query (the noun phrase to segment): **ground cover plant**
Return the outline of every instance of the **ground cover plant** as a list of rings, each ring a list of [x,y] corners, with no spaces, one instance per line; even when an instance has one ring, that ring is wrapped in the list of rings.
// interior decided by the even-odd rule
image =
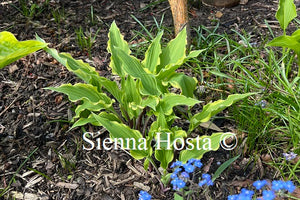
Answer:
[[[229,195],[233,198],[251,198],[252,194],[251,189],[255,189],[257,197],[272,198],[272,191],[279,191],[284,194],[286,198],[297,199],[297,188],[293,191],[291,189],[292,184],[287,180],[292,180],[296,187],[299,183],[299,161],[297,153],[297,133],[298,127],[297,103],[298,97],[297,66],[294,61],[294,55],[292,51],[285,49],[283,53],[274,48],[264,48],[262,44],[255,44],[248,33],[235,31],[230,35],[216,33],[217,27],[212,29],[201,26],[193,31],[199,34],[193,38],[192,49],[204,49],[197,58],[190,58],[185,64],[187,68],[179,68],[174,72],[180,75],[183,71],[191,77],[196,76],[198,81],[195,87],[189,87],[197,89],[189,94],[183,93],[181,87],[173,87],[180,84],[171,84],[169,79],[164,79],[164,83],[161,87],[166,89],[159,96],[156,106],[150,105],[143,114],[145,107],[137,106],[140,102],[156,96],[145,92],[156,92],[152,90],[143,92],[147,83],[147,78],[137,77],[133,76],[125,70],[125,75],[120,75],[116,72],[111,76],[106,76],[99,79],[95,72],[100,73],[98,68],[91,67],[82,61],[73,59],[70,54],[58,53],[52,48],[45,49],[63,64],[93,87],[86,86],[77,79],[53,84],[45,83],[41,88],[47,87],[54,90],[61,90],[70,86],[78,86],[87,91],[92,88],[93,94],[103,97],[101,104],[90,103],[84,97],[81,101],[75,101],[69,105],[74,114],[68,117],[69,121],[73,116],[74,128],[65,134],[70,127],[65,121],[61,120],[52,122],[58,124],[58,130],[65,135],[74,135],[74,129],[80,137],[87,130],[96,133],[97,127],[83,124],[90,122],[97,126],[101,125],[94,116],[113,116],[113,120],[122,125],[114,124],[118,127],[128,127],[134,131],[127,131],[132,134],[137,129],[152,149],[154,156],[150,157],[158,169],[154,170],[149,160],[144,163],[137,161],[127,162],[131,157],[126,157],[127,161],[123,163],[123,167],[116,167],[121,172],[128,172],[127,165],[130,170],[139,165],[149,165],[146,174],[151,174],[154,178],[163,173],[162,180],[163,185],[152,183],[150,176],[143,179],[145,183],[150,188],[139,185],[129,176],[126,189],[122,188],[119,196],[113,192],[108,194],[114,199],[125,198],[122,193],[131,191],[132,199],[136,198],[140,195],[140,199],[150,199],[150,195],[157,199],[188,199],[192,198],[207,199],[225,199]],[[218,155],[222,151],[210,152],[199,161],[185,159],[186,163],[172,165],[171,161],[164,165],[166,169],[159,168],[160,162],[155,161],[156,155],[154,142],[158,137],[149,138],[149,134],[152,125],[162,118],[162,114],[156,111],[160,107],[166,96],[185,96],[180,98],[198,101],[192,106],[185,107],[179,106],[172,107],[172,114],[163,111],[163,117],[168,118],[166,129],[160,132],[167,135],[168,131],[176,131],[186,132],[187,136],[194,137],[198,135],[210,135],[214,131],[208,131],[204,128],[196,128],[190,132],[194,111],[202,117],[205,110],[205,104],[209,105],[221,98],[225,100],[228,95],[236,93],[248,93],[256,92],[256,95],[249,96],[231,108],[211,117],[210,125],[217,123],[225,120],[227,124],[235,124],[229,130],[236,133],[239,138],[240,144],[230,156],[226,154]],[[23,173],[26,166],[31,169],[31,174],[36,174],[37,179],[32,179],[32,185],[38,180],[63,180],[66,187],[74,187],[83,161],[77,159],[86,154],[91,164],[90,156],[105,160],[105,156],[111,153],[106,151],[101,151],[102,156],[88,153],[81,148],[91,148],[93,142],[86,142],[95,139],[87,134],[84,142],[81,138],[74,138],[76,150],[72,152],[72,145],[68,146],[65,144],[49,149],[48,153],[54,153],[58,159],[58,163],[66,170],[62,173],[58,172],[60,178],[56,178],[48,171],[44,171],[45,166],[32,165],[31,159],[35,159],[42,147],[38,150],[33,147],[15,170],[14,176],[9,179],[9,186],[3,189],[1,193],[15,197],[21,193],[15,194],[10,190],[18,187],[19,173]],[[134,47],[135,51],[130,53],[132,59],[144,65],[146,58],[147,46],[156,46],[151,44],[153,40],[158,42],[158,38],[151,37],[147,34],[141,44],[145,49],[139,49],[140,43],[130,43],[127,47]],[[98,89],[99,85],[95,79],[112,85],[116,83],[118,88],[122,88],[120,92],[124,98],[118,98],[104,87]],[[141,96],[141,100],[129,100],[127,88],[129,83],[134,85],[136,90]],[[117,184],[112,186],[117,188],[120,182],[113,182],[113,177],[109,176],[95,185],[108,187],[105,184]],[[45,47],[45,42],[30,41],[32,45],[32,52]],[[6,55],[10,54],[8,62],[2,62],[3,66],[25,56],[20,53],[13,57],[8,50]],[[114,138],[114,133],[108,134],[101,128],[101,141],[109,137]],[[122,54],[120,47],[109,51],[117,57]],[[57,93],[47,93],[53,98],[55,94],[55,101],[60,102],[60,97]],[[154,35],[161,35],[163,42],[170,41],[158,30]],[[238,176],[241,180],[238,185],[234,185],[233,176]],[[264,184],[265,188],[257,189],[257,185],[259,178]],[[62,153],[70,151],[75,155],[75,160]],[[174,159],[180,159],[180,151],[175,150]],[[76,198],[75,189],[65,188]],[[47,192],[48,196],[59,200],[59,197],[53,194]],[[93,172],[87,179],[93,180],[97,173]],[[98,191],[102,199],[109,198],[103,195],[105,191]],[[145,25],[139,35],[133,38],[143,37],[142,32],[146,29]],[[89,53],[89,59],[84,60],[90,63],[94,57]],[[95,7],[88,6],[89,12],[94,13]],[[144,153],[131,151],[132,156]],[[161,43],[162,50],[167,47],[167,43]],[[81,123],[85,127],[80,129],[75,127]],[[88,74],[97,78],[89,80],[89,76],[83,75]],[[208,158],[216,159],[210,165]],[[212,191],[221,191],[222,197]],[[56,62],[52,69],[60,68]],[[29,104],[36,102],[31,96]],[[153,72],[155,79],[160,73]],[[148,129],[143,125],[148,120]],[[233,172],[242,171],[242,176]],[[230,186],[222,185],[225,180]],[[83,165],[90,171],[90,165]],[[4,177],[11,176],[4,171]],[[273,181],[277,186],[271,189]],[[196,72],[191,75],[189,68]],[[223,156],[222,166],[219,159]],[[118,32],[116,27],[110,30]],[[64,83],[61,87],[48,87],[60,85]],[[121,177],[121,182],[128,179]],[[70,92],[66,91],[69,96],[73,97]],[[41,119],[34,118],[35,123]],[[79,68],[85,69],[83,74]],[[137,125],[140,119],[142,125]],[[118,156],[122,151],[116,151]],[[24,173],[23,179],[25,182],[26,176]],[[93,45],[97,46],[97,39]],[[285,69],[281,66],[285,62]],[[27,188],[34,188],[28,184]],[[55,60],[50,57],[51,63]],[[248,190],[241,189],[240,185]],[[255,181],[252,187],[252,182],[247,180]],[[216,177],[217,171],[221,172]],[[7,71],[7,67],[1,70]],[[65,98],[62,102],[68,102]],[[199,99],[205,101],[199,103]],[[177,147],[182,146],[178,142]],[[228,159],[237,155],[234,159]],[[205,186],[207,182],[210,187]],[[147,69],[146,73],[151,74]],[[133,148],[129,143],[128,147]],[[211,177],[205,174],[212,174]],[[263,43],[271,40],[267,39]],[[124,57],[120,62],[124,62]],[[25,61],[23,59],[17,63]],[[200,122],[195,122],[198,126]],[[100,169],[101,173],[106,173]],[[69,82],[73,84],[64,84]],[[103,178],[95,178],[101,180]],[[47,181],[40,181],[42,183]]]

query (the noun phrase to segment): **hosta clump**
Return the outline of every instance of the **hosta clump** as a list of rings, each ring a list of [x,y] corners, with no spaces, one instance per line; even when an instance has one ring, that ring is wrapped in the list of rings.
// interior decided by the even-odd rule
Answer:
[[[193,116],[189,113],[187,114],[190,125],[187,131],[178,126],[174,125],[174,121],[177,117],[173,109],[177,106],[187,106],[188,110],[200,101],[194,98],[193,92],[197,84],[197,79],[175,71],[190,58],[198,57],[202,50],[192,51],[186,56],[186,33],[185,29],[173,40],[168,43],[166,47],[162,48],[160,42],[163,32],[159,33],[149,46],[142,61],[132,56],[128,44],[123,38],[114,21],[109,30],[108,52],[112,55],[110,65],[113,74],[119,76],[119,81],[113,81],[105,77],[101,77],[95,69],[81,60],[76,60],[68,53],[59,53],[54,49],[43,47],[47,45],[42,39],[37,36],[39,43],[37,47],[32,44],[32,50],[21,54],[16,47],[22,43],[15,39],[11,44],[6,34],[0,33],[3,38],[0,42],[0,47],[5,45],[6,51],[0,51],[0,57],[3,61],[0,65],[4,66],[33,51],[42,48],[86,83],[64,84],[58,87],[49,87],[48,89],[66,94],[72,102],[80,102],[75,111],[73,128],[90,123],[95,126],[103,126],[109,131],[111,139],[121,143],[120,146],[130,150],[131,155],[137,159],[145,159],[145,168],[147,168],[150,162],[154,165],[152,154],[160,162],[160,166],[166,171],[168,164],[174,159],[174,150],[180,150],[179,160],[185,162],[192,158],[200,159],[206,151],[217,150],[220,146],[219,142],[224,137],[224,133],[215,133],[210,136],[203,136],[195,138],[189,138],[191,132],[203,122],[209,121],[211,117],[241,99],[247,97],[252,94],[239,94],[231,95],[225,100],[219,100],[205,105],[201,111]],[[172,87],[180,89],[180,94],[170,92]]]
[[[163,32],[159,33],[149,46],[142,61],[130,55],[131,51],[116,25],[112,23],[109,32],[108,51],[111,55],[110,66],[113,74],[120,77],[118,82],[99,76],[95,69],[82,61],[73,59],[68,53],[58,53],[53,49],[45,48],[46,51],[82,79],[86,83],[64,84],[59,87],[50,87],[49,89],[67,94],[70,100],[74,102],[81,101],[75,111],[73,128],[90,123],[96,126],[103,126],[109,131],[111,139],[118,141],[122,140],[122,146],[130,150],[131,155],[137,159],[145,159],[146,169],[151,161],[153,165],[152,155],[154,150],[155,158],[159,161],[162,168],[166,169],[169,163],[173,160],[176,144],[184,145],[186,139],[189,135],[200,123],[208,121],[211,117],[235,102],[252,94],[238,94],[229,96],[226,100],[221,100],[207,104],[200,113],[190,117],[190,126],[188,132],[179,127],[173,125],[174,119],[178,118],[175,114],[173,108],[180,105],[191,107],[201,102],[194,98],[193,92],[197,84],[197,80],[182,73],[175,72],[179,67],[189,59],[196,57],[200,54],[202,50],[192,51],[186,56],[186,33],[185,29],[173,40],[168,43],[162,50],[160,42]],[[204,143],[201,139],[209,139],[208,149],[200,149],[192,148],[181,151],[180,160],[184,162],[191,158],[201,158],[205,152],[218,149],[220,139],[223,133],[216,133],[210,136],[201,136],[200,145]],[[190,138],[188,142],[193,147],[199,146],[199,140]],[[180,94],[170,92],[172,87],[180,89]],[[165,141],[155,145],[150,145],[153,140],[158,141]],[[109,98],[108,93],[114,98]],[[113,106],[115,102],[117,107]]]

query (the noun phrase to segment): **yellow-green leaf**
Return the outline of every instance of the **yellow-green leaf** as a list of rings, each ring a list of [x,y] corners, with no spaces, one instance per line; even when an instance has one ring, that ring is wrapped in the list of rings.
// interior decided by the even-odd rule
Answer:
[[[1,32],[0,33],[0,69],[8,65],[21,58],[30,54],[47,46],[47,43],[42,42],[34,40],[21,41],[19,42],[12,33],[5,31]]]
[[[279,3],[278,11],[276,13],[276,18],[279,22],[282,29],[285,31],[285,30],[290,22],[296,17],[297,17],[297,13],[295,3],[294,5],[294,0],[280,0]]]
[[[247,93],[245,94],[237,94],[229,95],[227,99],[225,100],[220,100],[210,103],[206,104],[201,112],[195,115],[191,118],[190,123],[189,132],[193,131],[195,128],[203,122],[206,122],[210,120],[210,118],[236,102],[251,95],[256,94],[254,93]]]

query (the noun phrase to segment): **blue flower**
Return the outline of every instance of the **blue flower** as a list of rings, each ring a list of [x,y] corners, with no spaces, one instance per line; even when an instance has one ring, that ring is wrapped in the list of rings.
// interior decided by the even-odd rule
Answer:
[[[227,199],[228,200],[237,200],[238,195],[229,195]]]
[[[175,179],[178,178],[177,175],[177,173],[173,172],[175,173],[172,173],[170,177],[171,179]]]
[[[246,196],[249,196],[250,198],[251,200],[253,195],[254,195],[254,191],[245,189],[246,188],[242,188],[241,193],[242,194]]]
[[[197,160],[194,162],[194,166],[200,168],[203,166],[203,165],[200,160]]]
[[[183,165],[184,168],[186,172],[190,173],[194,172],[195,167],[192,165],[187,163]]]
[[[181,171],[183,170],[180,168],[176,168],[173,173],[176,174],[177,174]]]
[[[182,162],[180,161],[176,161],[175,163],[174,161],[170,167],[171,168],[182,166]]]
[[[272,190],[263,190],[262,195],[263,193],[263,200],[271,200],[275,199],[276,196],[274,191]]]
[[[258,180],[254,182],[253,185],[257,190],[263,189],[261,188],[268,184],[269,183],[265,180],[259,181],[261,180]]]
[[[197,160],[198,159],[192,158],[186,162],[189,164],[194,164]]]
[[[205,179],[210,180],[211,178],[211,176],[209,174],[205,173],[203,175],[202,173],[202,178]]]
[[[285,182],[280,180],[275,180],[273,181],[272,182],[272,190],[277,191],[282,190],[280,189],[284,189]]]
[[[187,172],[183,172],[179,175],[183,178],[186,179],[190,178],[189,174]]]
[[[184,187],[185,187],[186,183],[187,182],[185,182],[181,179],[175,178],[177,179],[172,180],[171,183],[173,185],[173,189],[176,190],[178,190]]]
[[[293,193],[296,188],[292,181],[287,181],[284,183],[284,187],[283,185],[284,189],[286,189],[289,193]]]
[[[199,182],[198,186],[199,185],[201,187],[206,184],[206,185],[211,186],[213,185],[213,183],[211,179],[211,176],[208,174],[202,174],[202,176],[203,180]]]
[[[298,155],[293,152],[289,152],[291,153],[283,153],[283,155],[287,161],[289,161],[295,159],[297,156]]]
[[[139,194],[139,200],[151,200],[152,196],[145,191],[140,191]]]

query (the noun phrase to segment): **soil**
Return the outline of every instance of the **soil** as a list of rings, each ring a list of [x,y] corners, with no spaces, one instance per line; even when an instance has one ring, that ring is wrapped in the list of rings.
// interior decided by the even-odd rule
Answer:
[[[79,81],[74,75],[43,51],[39,51],[24,58],[0,70],[0,188],[4,188],[12,181],[4,199],[97,199],[101,200],[138,199],[138,191],[147,190],[156,199],[173,199],[173,191],[169,188],[163,188],[155,171],[151,168],[146,172],[143,168],[143,162],[135,160],[125,151],[83,150],[82,129],[78,128],[68,131],[71,125],[68,121],[72,118],[74,107],[64,95],[44,89],[49,86],[56,86],[66,83],[75,83]],[[167,1],[142,9],[154,1],[146,0],[97,0],[64,0],[51,0],[48,6],[39,14],[28,19],[15,7],[20,8],[18,1],[9,1],[1,0],[0,5],[0,30],[13,32],[18,40],[34,39],[36,33],[53,47],[62,52],[67,52],[77,59],[82,59],[94,66],[102,76],[110,76],[109,66],[109,57],[106,48],[108,30],[111,23],[115,20],[126,40],[136,44],[141,38],[135,38],[136,32],[142,30],[141,26],[130,16],[133,15],[149,28],[154,27],[154,16],[159,22],[164,14],[163,25],[171,31],[165,35],[167,41],[172,38],[172,18],[170,9]],[[218,8],[197,3],[189,6],[189,13],[192,27],[196,28],[202,25],[211,29],[219,25],[217,32],[232,34],[234,30],[241,33],[243,30],[253,37],[251,42],[259,44],[270,32],[264,21],[265,19],[276,36],[280,34],[280,28],[275,18],[278,3],[272,0],[250,0],[231,8]],[[194,199],[225,199],[230,194],[238,192],[240,188],[247,185],[260,178],[267,178],[272,179],[275,172],[270,166],[251,160],[248,155],[244,154],[216,180],[214,185],[199,196],[190,195]],[[213,173],[223,163],[237,153],[221,150],[206,154],[202,160],[208,173]],[[76,42],[76,31],[81,27],[94,33],[99,29],[97,37],[90,54],[86,50],[81,50]],[[59,22],[54,21],[52,10],[60,10],[66,17]],[[225,122],[219,126],[226,131],[229,124],[232,128],[236,125]],[[107,131],[101,130],[99,138],[103,139],[108,136]],[[98,127],[87,126],[86,129],[91,132],[99,131]],[[90,19],[91,6],[93,6],[94,18],[94,24]],[[38,5],[42,5],[44,0],[35,1]],[[196,34],[192,28],[192,37]]]

